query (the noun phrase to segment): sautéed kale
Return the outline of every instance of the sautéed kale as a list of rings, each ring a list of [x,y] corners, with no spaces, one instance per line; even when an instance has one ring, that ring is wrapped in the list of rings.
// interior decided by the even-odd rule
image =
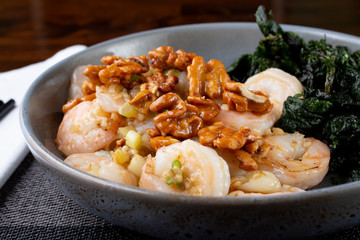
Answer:
[[[288,98],[284,104],[283,114],[275,126],[281,128],[288,133],[297,131],[309,137],[314,137],[327,143],[331,151],[330,172],[340,173],[346,180],[360,180],[360,51],[350,51],[347,47],[339,46],[332,46],[326,42],[326,38],[319,40],[312,40],[307,43],[295,33],[284,31],[275,20],[271,10],[267,16],[264,6],[260,6],[256,12],[255,16],[259,27],[264,36],[255,50],[253,54],[246,54],[242,56],[227,69],[232,80],[240,82],[245,82],[247,78],[268,68],[273,67],[279,68],[297,77],[304,86],[304,95],[298,95]]]

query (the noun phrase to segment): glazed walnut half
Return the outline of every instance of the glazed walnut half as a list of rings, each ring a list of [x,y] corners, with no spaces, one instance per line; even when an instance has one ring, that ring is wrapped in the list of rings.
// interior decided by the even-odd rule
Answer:
[[[247,89],[243,83],[233,82],[227,82],[224,84],[224,88],[223,99],[224,103],[228,105],[230,110],[235,110],[240,112],[249,111],[259,114],[265,114],[271,111],[272,105],[268,97],[264,94],[260,92],[256,91],[251,91]]]
[[[189,82],[189,95],[198,97],[205,96],[211,99],[216,99],[222,96],[222,91],[223,93],[225,83],[230,82],[231,80],[227,73],[224,65],[218,60],[212,59],[206,63],[202,57],[196,56],[193,60],[191,65],[187,67],[188,75],[187,75]]]
[[[199,116],[206,122],[210,121],[216,117],[220,112],[221,108],[220,107],[215,101],[211,99],[207,99],[204,97],[200,97],[188,96],[187,100],[188,100],[189,103],[197,107],[200,113],[200,115]]]
[[[174,75],[167,76],[160,72],[158,72],[153,75],[149,77],[148,77],[144,80],[148,83],[153,83],[157,86],[159,90],[165,93],[170,92],[174,90],[175,86],[178,82],[178,77]]]
[[[186,69],[191,63],[196,54],[192,53],[187,53],[180,49],[175,52],[173,48],[169,46],[162,46],[148,52],[151,62],[151,67],[153,68],[161,71],[173,68],[185,71]]]
[[[201,117],[199,117],[200,113],[198,109],[194,106],[183,101],[177,94],[173,93],[168,93],[160,97],[150,105],[150,110],[158,113],[154,119],[154,124],[156,128],[160,131],[163,136],[168,134],[180,139],[191,138],[197,136],[198,131],[203,125],[203,121]]]
[[[147,56],[137,56],[125,58],[110,55],[108,56],[104,56],[101,60],[103,63],[108,65],[91,66],[85,69],[84,75],[89,77],[89,82],[96,85],[103,84],[121,84],[125,87],[129,89],[138,83],[142,81],[141,73],[146,73],[149,69],[149,61]]]
[[[198,132],[199,140],[201,144],[206,146],[213,147],[230,151],[239,161],[239,167],[245,170],[257,170],[257,164],[250,154],[258,150],[254,148],[257,144],[252,144],[260,138],[250,133],[250,129],[243,127],[238,130],[234,129],[225,122],[219,121],[220,122],[215,122],[211,125],[203,128]],[[251,150],[252,152],[248,152],[247,149]]]
[[[172,145],[172,144],[180,142],[180,141],[170,136],[155,136],[157,137],[152,137],[150,140],[150,145],[152,149],[156,151],[162,147]]]

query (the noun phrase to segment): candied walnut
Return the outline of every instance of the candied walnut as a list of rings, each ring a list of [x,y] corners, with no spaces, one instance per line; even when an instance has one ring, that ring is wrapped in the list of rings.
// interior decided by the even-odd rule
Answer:
[[[92,94],[96,92],[96,86],[98,86],[101,84],[97,84],[91,81],[84,81],[82,85],[82,86],[81,90],[84,96]]]
[[[187,69],[188,73],[189,87],[189,95],[192,96],[198,96],[196,97],[206,96],[212,99],[216,99],[222,96],[223,91],[225,83],[232,81],[227,73],[225,67],[219,60],[212,59],[205,64],[205,62],[203,58],[199,56],[195,56],[193,60],[191,65]]]
[[[207,62],[206,67],[206,73],[205,92],[206,94],[209,98],[214,99],[221,97],[224,87],[224,86],[226,82],[230,82],[231,80],[229,76],[226,71],[226,69],[223,63],[217,60],[213,59],[212,59]]]
[[[191,53],[187,53],[180,49],[175,52],[173,48],[169,46],[162,46],[148,52],[148,54],[151,60],[151,67],[156,69],[163,70],[174,68],[184,71],[185,71],[187,67],[191,64],[192,60],[196,55],[197,54]]]
[[[146,90],[151,91],[156,97],[158,94],[158,86],[155,84],[151,82],[147,83],[144,83],[140,85],[140,91]]]
[[[199,130],[203,125],[203,120],[199,117],[199,113],[198,109],[194,106],[190,104],[185,103],[177,94],[173,93],[167,93],[159,98],[150,105],[150,109],[151,111],[159,113],[154,119],[154,124],[157,129],[164,135],[169,134],[177,138],[185,139],[186,138],[190,138],[196,136]]]
[[[245,144],[250,133],[250,129],[243,127],[241,129],[237,131],[234,129],[228,128],[224,128],[217,139],[215,140],[214,141],[214,145],[219,148],[222,149],[229,149],[234,150],[241,149]]]
[[[116,149],[120,147],[122,147],[126,144],[126,140],[123,138],[121,139],[120,139],[115,142],[115,146],[114,149]]]
[[[122,81],[119,79],[121,79],[126,77],[126,73],[122,72],[120,68],[115,65],[111,65],[99,71],[99,77],[100,81],[104,84],[106,83],[111,84],[118,84]]]
[[[248,105],[247,98],[244,97],[234,93],[227,91],[226,90],[223,94],[223,98],[224,104],[227,104],[229,108],[229,110],[235,110],[239,112],[243,112],[247,111],[248,107]]]
[[[187,53],[185,52],[181,49],[180,49],[176,51],[176,58],[174,61],[174,65],[173,63],[174,68],[184,71],[188,68],[186,67],[189,66],[191,64],[192,60],[196,55],[195,53]]]
[[[235,150],[237,151],[233,151],[233,153],[239,161],[239,168],[240,168],[247,171],[253,171],[258,169],[258,166],[256,162],[252,157],[251,154],[246,151],[242,150]]]
[[[219,105],[214,101],[210,99],[205,99],[205,97],[200,97],[188,96],[187,100],[188,100],[189,103],[197,107],[200,112],[200,117],[205,121],[209,121],[216,117],[219,113],[221,109]]]
[[[251,153],[255,153],[260,149],[260,145],[258,141],[255,140],[251,140],[249,141],[244,145],[244,149],[248,152]]]
[[[177,94],[173,93],[168,93],[163,95],[159,98],[152,104],[150,105],[150,109],[151,111],[160,113],[160,112],[171,109],[171,113],[173,117],[179,117],[183,115],[186,111],[186,103],[183,101],[181,99]]]
[[[85,101],[91,101],[96,98],[95,93],[92,94],[88,95],[87,95],[83,97],[77,98],[72,99],[67,102],[67,103],[63,105],[62,110],[63,113],[65,113],[74,107],[78,104]]]
[[[160,148],[164,146],[168,146],[178,142],[180,142],[180,141],[170,136],[158,136],[150,139],[150,145],[153,150],[158,151]]]
[[[250,129],[244,127],[239,130],[236,130],[230,127],[227,123],[221,121],[214,123],[210,126],[203,128],[198,132],[200,144],[211,147],[216,147],[220,149],[226,149],[230,151],[239,161],[239,166],[240,168],[248,171],[257,169],[257,164],[249,152],[244,150],[247,144],[252,144],[260,139],[257,136],[250,134]],[[255,152],[257,149],[252,148]]]
[[[178,82],[178,77],[177,77],[173,75],[167,76],[161,73],[162,72],[158,72],[151,76],[146,78],[145,81],[149,83],[154,83],[159,89],[161,91],[165,93],[173,91],[173,90],[175,86]]]
[[[146,133],[151,137],[153,138],[154,137],[161,136],[161,132],[157,129],[156,128],[154,129],[146,129]]]
[[[90,82],[94,85],[111,84],[121,84],[125,87],[129,89],[135,85],[143,81],[142,73],[149,72],[148,59],[144,54],[143,56],[135,57],[124,58],[113,56],[105,56],[100,60],[104,63],[109,65],[90,66],[85,69],[84,75],[88,77]]]
[[[203,96],[204,90],[204,83],[206,79],[206,73],[205,66],[206,66],[205,62],[203,58],[199,56],[195,56],[193,60],[191,65],[187,67],[187,71],[188,71],[187,77],[189,81],[189,96],[192,96],[199,97]]]
[[[224,102],[228,105],[230,110],[236,110],[240,112],[247,111],[251,111],[258,114],[265,114],[271,111],[272,105],[268,97],[264,94],[260,92],[256,91],[251,91],[246,88],[244,84],[236,82],[226,82],[224,85],[224,89],[223,98]]]
[[[142,82],[143,78],[141,75],[138,75],[139,72],[128,70],[132,67],[126,66],[121,66],[111,65],[99,71],[99,75],[100,81],[104,84],[120,84],[129,89],[140,82]]]
[[[155,96],[151,91],[147,90],[143,90],[139,92],[138,92],[136,96],[130,101],[129,100],[129,104],[136,108],[139,111],[144,114],[147,114],[150,106],[155,99]]]
[[[217,139],[224,128],[229,127],[229,125],[224,122],[220,121],[219,122],[215,122],[210,126],[208,126],[199,130],[198,134],[199,138],[199,142],[203,145],[211,147],[214,147],[214,141]]]
[[[118,56],[108,55],[109,56],[104,56],[101,60],[104,64],[111,65],[115,65],[119,67],[122,67],[122,71],[126,73],[144,73],[148,71],[149,71],[149,60],[147,56],[146,55],[138,56],[132,56],[127,58],[123,58]]]
[[[102,82],[100,81],[99,72],[103,69],[107,67],[108,66],[102,65],[98,65],[100,66],[90,66],[86,67],[83,73],[84,75],[88,77],[89,80],[83,82],[82,87],[82,89],[81,89],[84,96],[89,95],[96,92],[96,86],[98,86],[102,85]]]
[[[84,73],[84,75],[88,77],[90,82],[96,85],[100,85],[103,83],[100,80],[99,73],[101,70],[107,68],[107,66],[105,65],[100,65],[96,66],[97,65],[93,66],[89,66],[86,68],[85,69],[83,73]]]
[[[258,139],[255,135],[250,134],[250,129],[243,127],[238,130],[236,130],[226,123],[222,121],[218,121],[209,126],[205,127],[200,130],[198,134],[200,143],[205,146],[216,147],[223,149],[239,150],[248,142],[252,142]]]
[[[122,57],[118,56],[119,57],[112,55],[108,55],[104,56],[99,60],[103,63],[107,65],[110,65],[114,63],[114,61],[118,61],[123,59]]]

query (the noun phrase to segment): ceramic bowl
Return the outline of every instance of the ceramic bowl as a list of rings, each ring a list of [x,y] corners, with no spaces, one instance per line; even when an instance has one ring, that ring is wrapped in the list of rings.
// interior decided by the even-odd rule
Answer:
[[[144,54],[159,46],[167,45],[203,56],[207,62],[211,58],[221,60],[227,67],[243,53],[252,53],[262,37],[260,31],[255,23],[212,23],[180,26],[142,32],[110,40],[91,47],[51,67],[34,82],[25,95],[21,108],[20,119],[23,132],[31,152],[40,163],[54,185],[58,186],[67,196],[91,212],[115,224],[155,237],[170,239],[198,238],[207,239],[271,238],[286,239],[294,237],[299,238],[324,234],[356,226],[360,221],[360,183],[355,182],[334,186],[325,185],[317,189],[299,193],[259,197],[232,198],[228,197],[201,197],[150,191],[101,179],[82,172],[69,166],[63,162],[64,158],[54,143],[58,126],[61,120],[61,107],[65,103],[71,73],[78,64],[100,64],[99,60],[102,56],[112,54],[124,57]],[[351,49],[360,49],[360,38],[344,34],[318,29],[298,26],[282,25],[285,30],[296,32],[306,40],[326,38],[330,44],[347,46]]]

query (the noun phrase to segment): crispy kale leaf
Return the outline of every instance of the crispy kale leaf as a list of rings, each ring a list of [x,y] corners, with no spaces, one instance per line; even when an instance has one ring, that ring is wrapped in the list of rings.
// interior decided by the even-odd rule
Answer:
[[[239,82],[245,82],[247,78],[268,68],[275,67],[283,69],[291,74],[295,74],[301,59],[299,57],[302,49],[304,45],[304,41],[296,34],[291,32],[284,32],[280,26],[276,22],[271,12],[269,13],[270,19],[268,19],[263,6],[260,6],[255,14],[258,25],[265,37],[265,38],[261,40],[258,46],[253,54],[246,54],[242,56],[228,68],[228,73],[231,78],[232,79]]]
[[[281,118],[276,122],[276,126],[282,128],[286,132],[294,132],[294,130],[302,133],[306,135],[312,135],[317,129],[322,128],[325,121],[327,117],[331,111],[333,107],[332,102],[324,100],[320,100],[315,97],[305,98],[301,95],[297,95],[289,98],[284,103],[283,114]]]
[[[284,102],[283,114],[275,126],[281,128],[287,132],[293,132],[297,131],[309,137],[314,137],[327,143],[331,151],[331,170],[351,180],[360,180],[360,50],[352,52],[347,48],[342,46],[333,47],[323,39],[318,41],[312,40],[307,43],[294,33],[284,31],[274,18],[271,11],[267,17],[264,6],[260,6],[255,14],[258,25],[264,37],[259,43],[253,54],[247,54],[242,56],[228,68],[228,73],[234,81],[245,82],[247,78],[268,68],[273,67],[279,68],[297,77],[304,86],[304,94],[290,97]]]
[[[311,41],[306,45],[304,47],[302,51],[301,68],[300,72],[297,73],[298,76],[303,85],[309,87],[309,88],[322,89],[325,87],[324,92],[329,93],[334,80],[335,74],[335,61],[336,57],[335,54],[335,50],[330,45],[326,43],[325,39],[323,39],[319,41]]]
[[[269,34],[276,35],[284,33],[282,29],[279,24],[275,21],[273,14],[271,10],[269,12],[269,19],[266,13],[265,8],[264,6],[259,6],[257,10],[255,15],[256,21],[261,31],[265,37],[271,35]]]

